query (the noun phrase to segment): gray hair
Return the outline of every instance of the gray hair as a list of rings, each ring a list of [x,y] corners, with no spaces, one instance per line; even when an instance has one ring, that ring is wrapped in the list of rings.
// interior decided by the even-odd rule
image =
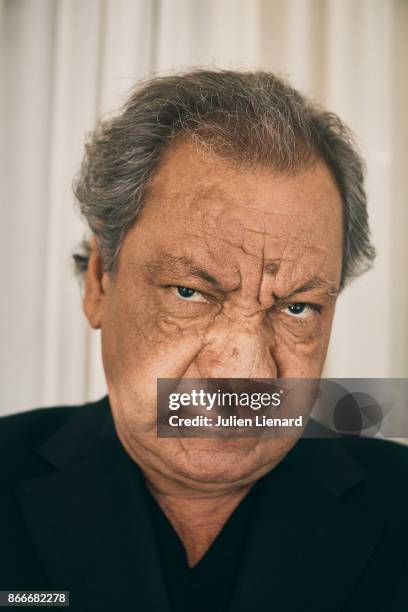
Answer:
[[[158,168],[162,155],[176,138],[186,136],[218,155],[248,165],[267,165],[281,172],[293,173],[313,160],[322,159],[330,168],[342,198],[344,239],[341,285],[370,268],[375,257],[375,250],[370,241],[366,196],[364,188],[364,165],[354,143],[351,132],[335,114],[324,111],[281,79],[268,72],[241,72],[225,70],[196,70],[183,74],[152,78],[133,91],[120,113],[98,123],[86,141],[84,158],[73,188],[81,211],[97,240],[105,271],[114,275],[118,253],[125,235],[135,222],[146,198],[150,181]],[[73,255],[77,273],[81,276],[87,268],[90,252],[89,242],[84,238],[79,251]]]

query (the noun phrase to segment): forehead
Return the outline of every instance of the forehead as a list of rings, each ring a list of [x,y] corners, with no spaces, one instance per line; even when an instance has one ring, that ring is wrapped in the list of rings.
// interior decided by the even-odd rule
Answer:
[[[143,242],[159,253],[169,253],[177,257],[194,254],[196,259],[209,258],[226,268],[241,254],[262,257],[267,265],[272,267],[284,258],[287,262],[303,260],[305,266],[320,267],[324,264],[333,277],[339,272],[342,247],[342,205],[340,195],[330,172],[323,162],[317,162],[290,175],[275,172],[272,168],[250,168],[237,165],[197,150],[190,141],[179,143],[168,150],[157,173],[151,183],[146,203],[140,218],[134,229],[139,235],[144,234]]]
[[[335,229],[336,221],[341,222],[341,198],[330,171],[323,162],[318,161],[292,174],[280,173],[269,167],[259,167],[251,168],[233,163],[197,149],[191,141],[181,141],[166,152],[159,169],[151,182],[148,199],[148,212],[172,220],[172,224],[196,222],[217,222],[217,226],[231,222],[231,216],[236,220],[235,226],[247,219],[255,230],[262,224],[266,231],[272,231],[277,223],[295,231],[298,225],[302,225],[304,230],[318,229],[319,223],[329,229]]]

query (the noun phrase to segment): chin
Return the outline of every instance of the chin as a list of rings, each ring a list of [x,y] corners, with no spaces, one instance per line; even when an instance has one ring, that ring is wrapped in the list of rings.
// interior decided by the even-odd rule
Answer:
[[[284,456],[282,449],[272,448],[269,444],[268,453],[262,451],[259,439],[239,439],[219,440],[199,439],[183,439],[176,453],[172,454],[167,463],[169,469],[185,480],[203,484],[215,484],[219,485],[235,483],[246,484],[258,478],[260,471],[266,472]]]

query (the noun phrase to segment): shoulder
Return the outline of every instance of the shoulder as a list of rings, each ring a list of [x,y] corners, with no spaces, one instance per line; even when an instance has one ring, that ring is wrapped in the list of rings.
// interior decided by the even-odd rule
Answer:
[[[303,439],[299,445],[299,450],[292,455],[292,465],[309,480],[322,484],[337,497],[347,496],[350,501],[354,499],[363,505],[374,507],[381,507],[386,511],[391,507],[399,507],[408,510],[408,446],[389,440],[359,437],[334,437],[326,438]]]
[[[391,508],[391,515],[396,521],[399,513],[405,514],[408,510],[408,446],[391,440],[367,438],[350,439],[339,440],[340,444],[354,463],[360,468],[365,477],[364,487],[353,489],[354,494],[358,497],[365,498],[371,509],[374,504],[381,508],[384,515],[389,514]]]
[[[394,474],[399,478],[408,474],[408,446],[399,442],[391,440],[372,438],[344,438],[339,441],[344,448],[370,475],[379,475],[383,474],[390,478]]]
[[[81,406],[58,406],[54,407],[37,408],[20,413],[7,416],[0,417],[0,449],[10,446],[31,444],[35,445],[40,444],[57,429],[72,415],[81,410]]]
[[[59,432],[63,432],[66,428],[70,428],[72,423],[77,424],[74,429],[70,444],[74,444],[80,429],[97,429],[99,409],[105,399],[94,402],[78,405],[38,408],[14,415],[0,417],[0,480],[41,474],[51,469],[36,451],[51,439],[58,438]]]

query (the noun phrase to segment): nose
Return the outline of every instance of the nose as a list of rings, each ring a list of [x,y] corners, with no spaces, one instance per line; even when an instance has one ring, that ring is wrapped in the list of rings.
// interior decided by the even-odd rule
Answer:
[[[266,328],[262,321],[258,320],[250,323],[238,322],[231,324],[231,320],[222,326],[220,325],[209,333],[204,347],[197,356],[196,363],[202,378],[276,378],[278,374],[276,363],[273,356],[273,338],[270,330]]]

